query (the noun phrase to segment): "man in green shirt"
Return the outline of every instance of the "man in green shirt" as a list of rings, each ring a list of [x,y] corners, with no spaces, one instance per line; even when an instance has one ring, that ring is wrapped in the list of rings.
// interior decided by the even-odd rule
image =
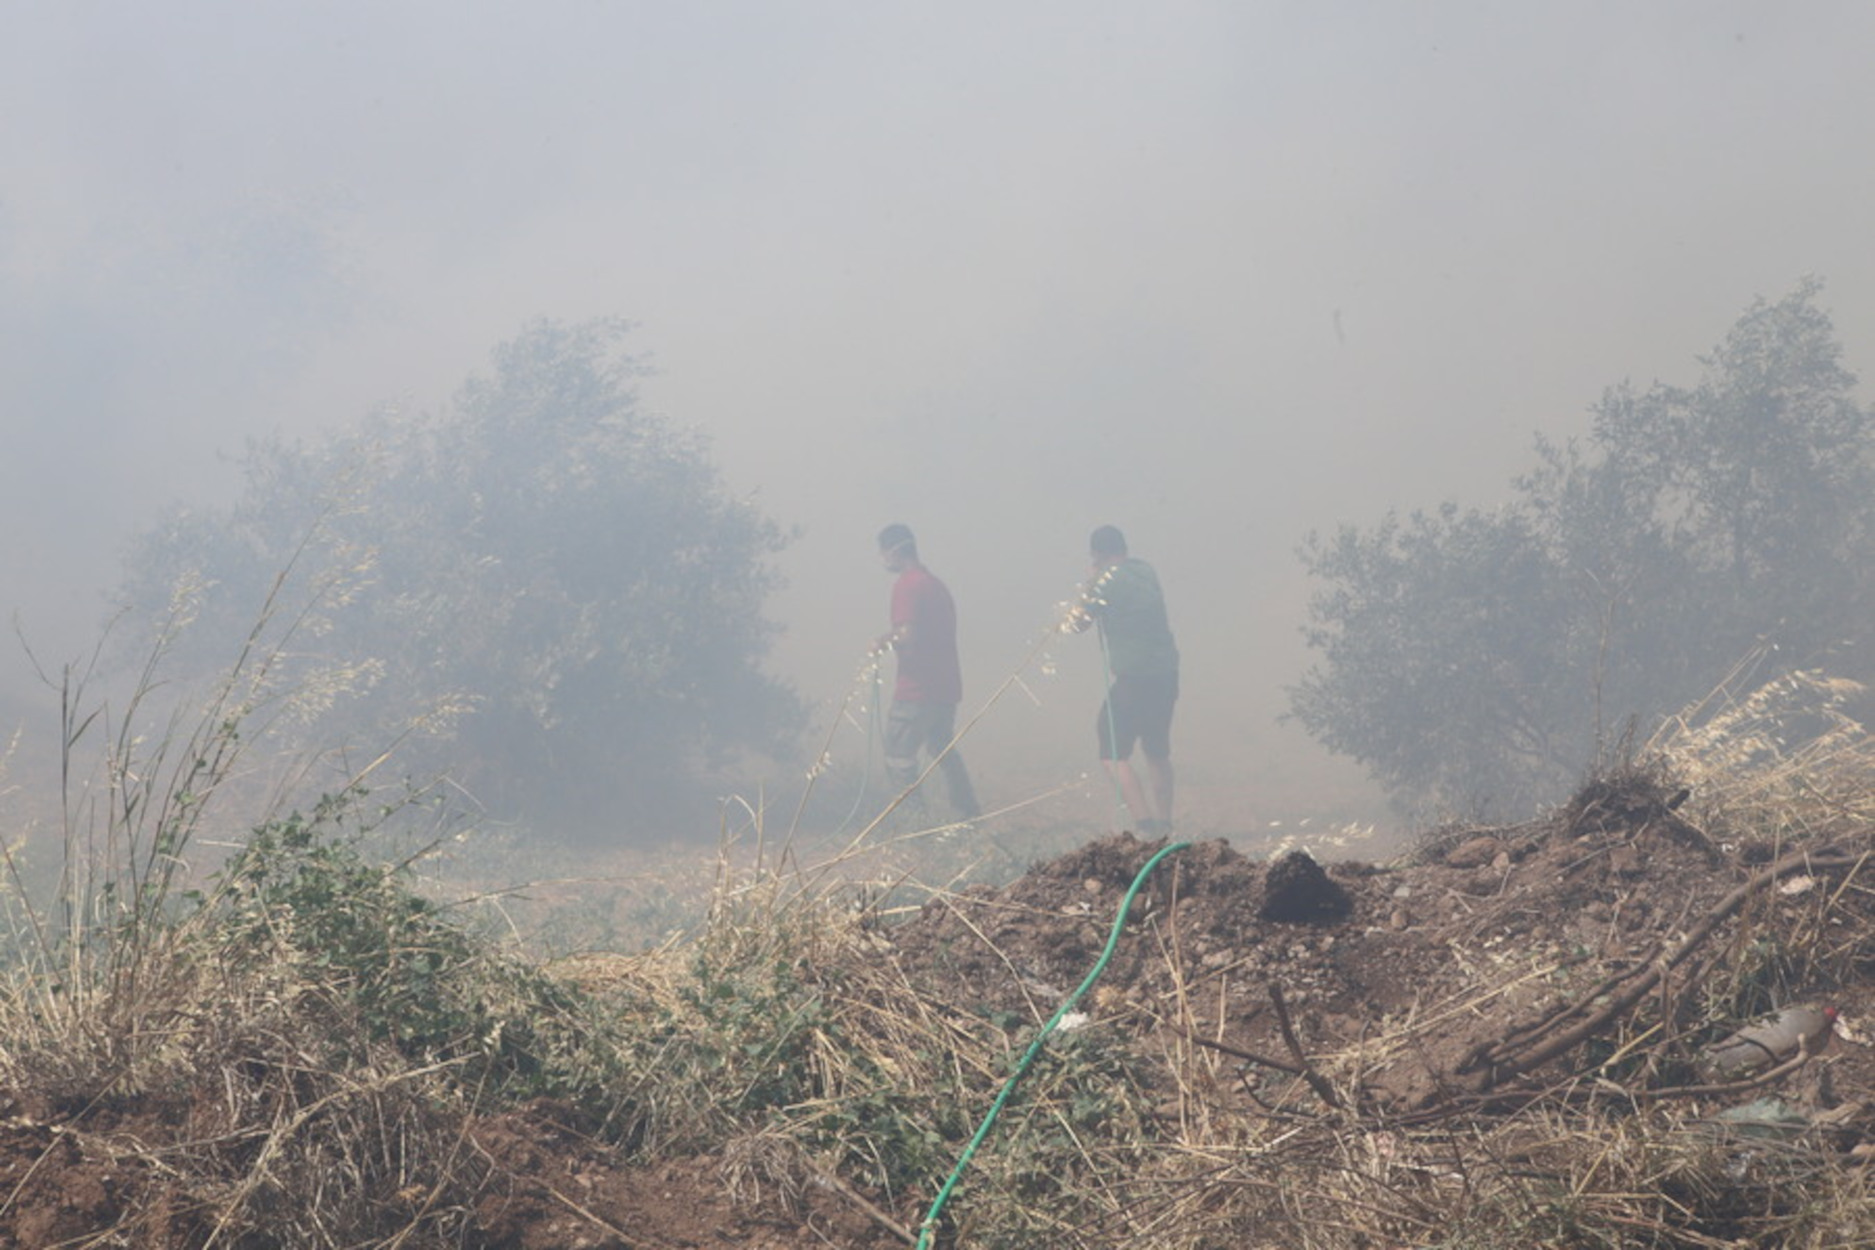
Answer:
[[[1158,578],[1148,563],[1129,556],[1124,536],[1115,526],[1102,525],[1089,537],[1094,574],[1083,590],[1073,621],[1076,630],[1098,626],[1111,685],[1095,726],[1101,761],[1115,780],[1141,835],[1170,834],[1174,780],[1170,746],[1170,727],[1178,692],[1178,655]],[[1145,759],[1144,783],[1130,761],[1136,743]]]

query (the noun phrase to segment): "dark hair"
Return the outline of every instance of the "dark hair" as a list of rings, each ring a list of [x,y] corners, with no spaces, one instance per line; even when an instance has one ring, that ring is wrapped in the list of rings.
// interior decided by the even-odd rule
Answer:
[[[878,536],[878,544],[880,549],[887,552],[903,548],[915,557],[916,543],[912,531],[904,524],[894,523],[881,530]]]
[[[1104,525],[1093,530],[1089,541],[1090,553],[1095,556],[1123,556],[1127,554],[1127,546],[1123,534],[1116,526]]]

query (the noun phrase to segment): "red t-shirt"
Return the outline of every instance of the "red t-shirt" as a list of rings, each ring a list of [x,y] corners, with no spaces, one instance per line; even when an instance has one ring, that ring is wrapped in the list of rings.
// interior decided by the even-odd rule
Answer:
[[[956,640],[955,606],[946,586],[923,566],[914,564],[900,572],[892,588],[891,617],[893,628],[909,627],[906,635],[896,644],[897,662],[896,700],[908,702],[956,704],[961,701],[962,683]]]

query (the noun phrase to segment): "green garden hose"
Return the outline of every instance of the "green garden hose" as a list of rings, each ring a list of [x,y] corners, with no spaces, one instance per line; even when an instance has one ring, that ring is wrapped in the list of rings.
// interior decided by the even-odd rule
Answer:
[[[1003,1087],[932,1204],[919,1229],[917,1250],[928,1250],[932,1243],[938,1219],[960,1179],[1009,1098],[1052,1032],[1103,973],[1116,948],[1135,896],[1156,866],[1167,857],[1190,846],[1189,841],[1167,845],[1154,854],[1138,872],[1120,905],[1104,950],[1094,966],[1077,989],[1067,997],[1035,1037]]]

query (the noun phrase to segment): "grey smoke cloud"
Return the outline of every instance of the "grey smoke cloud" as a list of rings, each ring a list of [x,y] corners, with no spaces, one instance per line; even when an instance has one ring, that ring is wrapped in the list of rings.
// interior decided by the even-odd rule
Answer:
[[[969,701],[986,697],[1029,651],[1083,570],[1086,531],[1111,520],[1161,569],[1187,663],[1178,752],[1193,793],[1229,792],[1232,822],[1374,805],[1360,777],[1273,720],[1306,659],[1297,634],[1305,588],[1292,553],[1303,532],[1454,497],[1487,502],[1525,465],[1532,429],[1568,435],[1606,384],[1684,379],[1748,301],[1819,272],[1853,367],[1875,336],[1875,259],[1863,238],[1875,207],[1875,109],[1864,64],[1875,15],[1865,4],[1491,5],[955,4],[933,9],[813,4],[177,4],[16,8],[0,69],[0,419],[5,421],[0,586],[30,635],[61,657],[95,629],[123,537],[171,499],[219,502],[237,482],[227,457],[255,434],[315,437],[389,402],[435,407],[527,318],[621,314],[639,321],[649,406],[707,431],[731,481],[803,535],[787,555],[777,667],[819,701],[837,703],[885,609],[870,537],[888,520],[907,520],[961,604]],[[983,787],[1004,796],[1090,766],[1097,662],[1082,638],[1051,647],[1052,669],[1001,703],[968,746]]]

